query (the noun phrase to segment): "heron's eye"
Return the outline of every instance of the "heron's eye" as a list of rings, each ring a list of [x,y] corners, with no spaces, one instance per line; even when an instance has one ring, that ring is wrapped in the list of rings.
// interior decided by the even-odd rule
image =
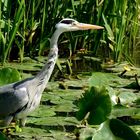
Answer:
[[[73,21],[71,25],[74,26],[77,24],[74,22]]]

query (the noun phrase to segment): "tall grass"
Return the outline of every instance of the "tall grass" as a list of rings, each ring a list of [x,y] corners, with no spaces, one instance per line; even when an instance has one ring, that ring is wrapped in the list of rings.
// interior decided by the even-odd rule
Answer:
[[[127,59],[131,57],[133,53],[133,50],[136,44],[136,40],[135,42],[138,32],[138,12],[139,14],[138,7],[138,1],[130,0],[131,1],[125,0],[115,0],[111,1],[108,1],[107,5],[104,6],[104,11],[102,14],[103,20],[105,24],[106,31],[108,31],[104,34],[104,38],[106,38],[105,43],[106,41],[106,47],[110,48],[112,56],[112,58],[116,61],[121,61]]]
[[[11,7],[8,6],[13,4],[11,3],[13,2],[6,0],[5,1],[1,2],[3,1],[0,2],[1,8],[1,31],[0,35],[1,33],[1,39],[0,37],[1,43],[0,42],[1,46],[1,51],[2,55],[1,53],[2,58],[1,59],[3,63],[5,62],[10,52],[10,50],[14,41],[16,40],[16,36],[19,30],[19,27],[22,21],[22,17],[23,19],[25,5],[24,4],[24,0],[22,0],[17,3],[16,4],[16,8],[14,9]],[[12,19],[12,20],[10,19],[11,17]]]
[[[15,1],[9,0],[1,0],[0,3],[0,59],[4,64],[7,60],[10,61],[13,50],[17,50],[18,54],[17,53],[16,59],[20,58],[20,61],[23,61],[25,55],[31,57],[43,55],[44,50],[46,50],[49,45],[49,39],[54,31],[55,25],[59,20],[65,17],[70,17],[76,19],[81,22],[96,24],[105,26],[105,31],[89,31],[63,34],[62,38],[67,43],[63,44],[69,46],[70,54],[71,56],[78,49],[84,48],[98,55],[99,51],[101,51],[100,47],[102,46],[109,54],[115,61],[120,61],[124,58],[127,58],[132,55],[132,51],[135,46],[138,27],[138,7],[138,2],[134,0],[96,0],[76,0],[78,1],[70,0],[56,0],[58,1],[52,0],[49,1],[45,0],[34,0],[30,1],[26,0],[19,0]],[[61,38],[59,42],[61,44]]]

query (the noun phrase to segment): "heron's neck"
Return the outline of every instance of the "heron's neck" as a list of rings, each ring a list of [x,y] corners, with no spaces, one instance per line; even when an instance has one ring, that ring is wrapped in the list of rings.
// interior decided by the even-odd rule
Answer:
[[[54,68],[56,61],[58,57],[58,48],[57,44],[59,36],[60,36],[61,32],[60,32],[57,30],[56,30],[51,38],[50,43],[50,51],[48,56],[48,60],[44,67],[42,69],[37,75],[36,78],[38,79],[39,83],[39,84],[43,86],[42,88],[44,89],[46,86],[49,80]]]

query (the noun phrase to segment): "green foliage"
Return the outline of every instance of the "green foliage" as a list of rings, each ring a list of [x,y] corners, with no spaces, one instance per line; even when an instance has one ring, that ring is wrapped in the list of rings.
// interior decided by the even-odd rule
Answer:
[[[76,0],[78,1],[71,0],[67,0],[57,1],[53,0],[49,1],[45,0],[34,0],[30,1],[24,0],[13,1],[9,0],[1,0],[0,3],[0,58],[3,63],[10,59],[16,59],[20,56],[20,61],[23,61],[24,55],[33,57],[37,55],[42,55],[47,46],[49,46],[49,39],[54,31],[55,25],[59,20],[65,17],[70,17],[76,19],[81,22],[92,23],[92,24],[103,25],[105,26],[106,31],[91,31],[72,33],[64,33],[59,43],[61,47],[62,40],[65,41],[62,45],[65,46],[69,46],[70,54],[71,55],[81,48],[84,48],[91,51],[95,54],[104,54],[101,56],[106,56],[105,52],[109,52],[108,56],[112,57],[116,61],[121,61],[124,55],[128,60],[136,44],[136,39],[138,28],[138,1],[134,0],[130,0],[128,3],[128,0],[106,0],[102,1],[94,0],[96,1],[86,0]],[[16,56],[12,55],[16,52]],[[100,40],[102,39],[102,45]]]
[[[129,127],[124,123],[121,121],[117,119],[111,119],[106,121],[102,124],[101,125],[99,129],[92,138],[94,140],[120,140],[139,140],[139,139],[135,132]]]
[[[140,105],[140,98],[139,98],[135,100],[135,104],[138,105]]]
[[[121,121],[116,119],[112,119],[111,118],[110,123],[109,125],[112,132],[116,137],[119,137],[125,140],[133,140],[131,139],[135,140],[139,140],[138,136],[137,136],[135,132],[134,134],[134,131],[124,123]]]
[[[15,82],[21,80],[20,74],[19,73],[16,69],[8,68],[4,68],[0,69],[0,85],[3,85]]]
[[[92,86],[100,86],[98,87],[103,86],[113,86],[121,84],[122,80],[121,78],[116,75],[115,75],[111,73],[96,72],[94,72],[89,80],[89,85]]]
[[[22,21],[22,20],[24,13],[25,8],[24,1],[25,0],[18,1],[18,3],[13,3],[15,9],[12,8],[14,7],[10,7],[8,6],[12,5],[11,1],[5,0],[7,1],[0,1],[1,11],[0,10],[1,15],[0,18],[1,22],[0,31],[0,39],[1,49],[0,47],[1,53],[1,59],[3,62],[3,64],[6,60],[10,52],[10,50],[14,41],[16,40],[16,36],[19,31],[19,27]],[[13,11],[14,9],[14,13]]]
[[[75,112],[79,109],[72,103],[77,101],[84,91],[85,90],[81,88],[75,89],[77,88],[60,89],[58,85],[59,85],[58,81],[53,82],[49,82],[46,90],[43,94],[43,96],[40,107],[32,113],[30,115],[28,118],[28,126],[23,128],[23,131],[19,133],[15,133],[12,131],[9,135],[9,128],[8,130],[8,134],[6,133],[10,138],[15,139],[31,139],[34,137],[37,139],[48,139],[52,136],[52,139],[58,139],[58,137],[61,139],[69,139],[69,140],[77,138],[81,140],[89,139],[98,140],[123,140],[128,138],[128,136],[133,140],[131,137],[137,138],[136,134],[140,135],[139,134],[140,130],[139,131],[139,126],[140,110],[139,105],[140,103],[139,98],[139,94],[136,93],[136,90],[125,89],[119,88],[107,88],[112,83],[112,79],[116,80],[116,76],[111,78],[110,79],[110,83],[108,79],[107,86],[105,85],[108,90],[105,95],[107,94],[111,95],[116,91],[121,94],[117,94],[121,101],[116,105],[111,108],[111,112],[105,121],[99,125],[91,125],[81,126],[81,121],[78,121],[75,117]],[[70,79],[65,79],[64,83],[69,87],[83,87],[83,85],[87,85],[89,76],[80,74],[80,79],[68,80]],[[111,118],[119,118],[131,126],[128,128],[126,128],[127,125],[123,123],[122,125],[119,120],[115,120]],[[90,112],[83,116],[84,120],[88,120]],[[85,102],[85,108],[87,103],[91,100],[92,96],[89,96]],[[102,96],[101,100],[98,105],[102,104],[103,98],[103,94],[97,93]],[[127,84],[126,79],[123,79],[123,82],[121,79],[122,87],[124,83]],[[126,105],[122,104],[124,100],[130,103]],[[97,91],[101,91],[101,87],[97,86]],[[97,97],[95,102],[94,100],[93,105],[98,102]],[[133,105],[132,97],[135,101],[136,97],[137,99]],[[134,79],[130,79],[127,81],[131,82],[135,80]],[[137,132],[135,134],[130,128]],[[102,114],[98,114],[99,120],[101,115]],[[108,78],[112,75],[107,74]],[[104,110],[106,110],[106,106],[104,106]],[[94,113],[92,113],[93,117],[94,119]],[[27,71],[31,71],[26,69],[25,69]],[[110,118],[112,120],[107,120]],[[101,76],[98,77],[101,79]],[[103,78],[103,80],[105,79],[107,78]],[[81,97],[84,97],[85,93],[84,95]],[[18,130],[18,126],[16,129]],[[94,93],[91,94],[95,95]],[[120,82],[119,85],[120,87]],[[13,126],[12,129],[13,130]]]
[[[139,108],[131,107],[132,108],[121,105],[116,105],[114,106],[113,106],[111,114],[112,119],[113,118],[120,117],[128,116],[131,117],[129,116],[134,117],[139,116],[140,109]]]
[[[96,132],[92,135],[92,139],[105,140],[103,139],[114,140],[124,140],[139,139],[136,133],[128,126],[123,122],[119,120],[113,118],[124,118],[125,123],[134,123],[136,117],[137,118],[139,119],[139,113],[140,109],[137,107],[139,103],[139,96],[137,95],[131,90],[119,88],[117,87],[124,87],[122,86],[125,82],[125,86],[127,84],[127,80],[121,78],[116,75],[108,73],[94,72],[96,73],[93,73],[89,81],[90,87],[90,89],[83,94],[83,97],[79,100],[78,104],[79,110],[77,113],[77,116],[78,120],[87,121],[89,125],[90,124],[94,125],[101,124]],[[115,104],[111,104],[111,98],[113,103],[114,103],[114,99],[111,97],[115,96]],[[129,118],[127,119],[129,120],[125,120],[125,117]],[[105,86],[107,88],[102,88]],[[106,120],[109,118],[111,120]]]
[[[120,61],[126,59],[127,61],[127,59],[131,60],[132,52],[136,45],[136,37],[138,33],[138,13],[139,15],[138,8],[138,1],[132,0],[128,1],[128,0],[115,0],[106,2],[106,6],[103,7],[103,11],[104,11],[102,14],[103,20],[105,24],[106,31],[104,35],[105,41],[107,47],[110,48],[112,56],[115,61]]]
[[[83,97],[79,100],[78,104],[79,108],[79,112],[78,110],[77,115],[78,120],[83,120],[86,116],[87,118],[87,120],[89,124],[99,124],[106,120],[110,114],[112,106],[111,104],[110,95],[109,97],[108,92],[105,87],[100,88],[98,87],[91,87],[89,91],[86,91],[83,95]],[[87,117],[88,112],[89,114]]]
[[[7,139],[5,135],[4,137],[4,134],[0,132],[0,140],[8,140],[8,137]]]

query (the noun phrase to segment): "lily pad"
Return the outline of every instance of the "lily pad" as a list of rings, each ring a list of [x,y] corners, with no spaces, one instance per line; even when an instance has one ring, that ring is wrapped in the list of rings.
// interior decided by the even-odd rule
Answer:
[[[96,129],[91,127],[86,126],[88,127],[83,128],[79,131],[80,133],[80,140],[89,140],[87,139],[91,140],[93,135],[96,133]]]
[[[120,90],[120,94],[118,96],[120,99],[121,104],[125,105],[124,104],[126,105],[129,104],[133,104],[131,103],[137,99],[137,95],[130,90]]]
[[[0,131],[0,140],[8,140],[8,138],[6,138],[6,136],[2,133]]]
[[[135,132],[129,127],[124,123],[121,121],[117,119],[113,119],[105,121],[103,124],[101,124],[99,129],[95,134],[92,139],[93,140],[139,140],[139,139]]]
[[[111,100],[109,95],[108,92],[105,87],[91,87],[89,90],[84,93],[82,98],[80,99],[78,104],[79,110],[77,113],[77,118],[78,120],[82,120],[86,118],[87,118],[88,123],[91,124],[99,124],[106,120],[109,115],[110,115],[112,106],[111,104]]]
[[[89,80],[89,85],[92,86],[100,86],[98,87],[103,86],[117,86],[122,84],[121,81],[122,83],[122,79],[116,75],[115,75],[111,73],[96,72],[95,73],[94,72]]]
[[[109,125],[112,132],[115,136],[123,139],[124,140],[133,140],[131,139],[135,140],[139,140],[139,139],[135,132],[129,127],[124,123],[121,121],[117,119],[112,119],[111,118],[110,123]]]
[[[21,80],[21,77],[19,73],[16,69],[10,68],[6,67],[8,68],[4,68],[0,69],[0,85],[3,85],[15,82]]]
[[[129,116],[133,117],[134,116],[139,116],[140,118],[140,114],[139,111],[140,113],[140,108],[131,107],[127,107],[120,105],[115,105],[112,110],[111,115],[113,117],[118,117]]]
[[[42,117],[46,117],[55,116],[56,114],[54,111],[54,109],[48,106],[46,106],[40,105],[39,108],[38,108],[33,112],[31,114],[32,117],[36,117],[37,118]]]
[[[55,107],[55,111],[60,112],[73,112],[77,111],[77,109],[75,105],[71,102],[65,102],[62,104],[60,104]],[[64,106],[64,104],[65,104],[65,105]]]
[[[10,67],[14,69],[22,70],[27,71],[34,71],[32,72],[36,71],[35,72],[40,70],[42,68],[43,64],[41,63],[33,62],[35,63],[31,62],[27,62],[25,63],[9,63],[5,64],[6,67]]]

